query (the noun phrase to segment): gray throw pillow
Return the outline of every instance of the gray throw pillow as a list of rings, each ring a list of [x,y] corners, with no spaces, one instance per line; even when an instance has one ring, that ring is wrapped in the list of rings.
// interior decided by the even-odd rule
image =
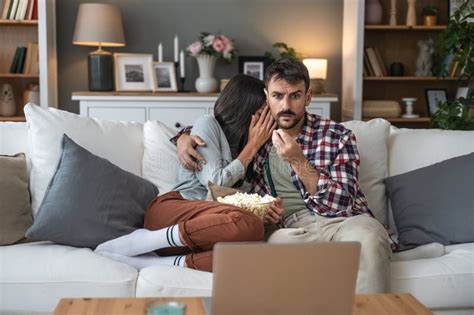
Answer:
[[[474,183],[474,153],[457,157],[426,167],[385,179],[385,183],[392,207],[395,222],[399,235],[399,241],[402,249],[409,249],[424,244],[436,242],[444,245],[474,242]]]
[[[62,141],[62,153],[56,171],[48,187],[32,227],[26,233],[27,238],[38,240],[45,240],[66,245],[94,248],[99,244],[114,238],[130,233],[136,229],[143,227],[144,212],[149,204],[158,194],[156,186],[140,177],[123,170],[113,164],[107,160],[94,155],[71,140],[68,136],[64,135]]]
[[[30,203],[30,197],[28,189],[28,181],[27,166],[24,153],[21,153],[13,156],[6,156],[0,155],[0,241],[0,245],[10,245],[24,239],[26,230],[32,225],[32,213]]]

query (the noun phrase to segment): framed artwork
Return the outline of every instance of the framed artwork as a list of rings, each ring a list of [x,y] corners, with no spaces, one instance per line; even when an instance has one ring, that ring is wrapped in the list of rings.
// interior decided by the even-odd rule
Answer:
[[[152,54],[119,53],[114,53],[115,83],[115,91],[152,91],[154,87],[154,77],[152,69],[153,63],[153,59]]]
[[[463,3],[467,0],[449,0],[449,17],[453,16],[454,13],[462,3]],[[471,23],[474,22],[474,18],[469,18],[468,21],[469,22]],[[462,16],[464,16],[470,12],[466,12],[466,14],[462,14]]]
[[[262,56],[239,56],[238,63],[239,61],[239,73],[246,74],[257,78],[263,80],[266,69],[269,63],[267,58]]]
[[[175,68],[175,64],[172,62],[153,62],[153,67],[154,83],[155,81],[154,87],[154,91],[178,91],[177,84],[176,73]]]
[[[470,87],[458,87],[456,93],[456,98],[454,99],[464,98],[466,99],[471,96],[469,95],[472,93]]]
[[[439,109],[438,104],[439,102],[443,102],[447,100],[447,93],[446,89],[426,89],[425,91],[426,95],[427,111],[429,116],[432,116]]]

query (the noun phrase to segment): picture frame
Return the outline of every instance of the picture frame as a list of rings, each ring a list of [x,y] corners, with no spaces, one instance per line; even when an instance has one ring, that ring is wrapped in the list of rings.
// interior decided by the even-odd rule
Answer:
[[[264,79],[265,72],[269,64],[268,59],[263,56],[239,56],[238,60],[239,68],[239,73],[250,75],[259,79],[263,81]]]
[[[438,104],[439,102],[443,102],[447,100],[447,90],[445,89],[425,89],[426,99],[427,108],[428,116],[432,117],[431,116],[439,110]]]
[[[464,0],[449,0],[449,17],[452,17],[454,12],[455,12],[462,3],[466,1]],[[471,23],[474,22],[474,18],[469,18],[467,21]]]
[[[456,96],[455,99],[463,98],[467,99],[471,95],[472,91],[470,87],[458,87],[456,92]]]
[[[177,92],[178,89],[175,64],[172,62],[153,62],[154,87],[154,91],[158,92],[167,91]]]
[[[152,69],[153,63],[153,58],[152,54],[124,53],[114,53],[114,63],[115,85],[115,91],[153,91],[154,85],[154,78]]]

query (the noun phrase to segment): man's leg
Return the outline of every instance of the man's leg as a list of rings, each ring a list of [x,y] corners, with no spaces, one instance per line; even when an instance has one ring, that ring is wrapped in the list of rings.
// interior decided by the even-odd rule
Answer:
[[[365,215],[360,215],[348,218],[339,223],[331,240],[334,241],[357,241],[361,243],[361,254],[358,274],[356,291],[358,294],[367,293],[383,293],[388,292],[390,275],[390,260],[392,251],[390,247],[388,234],[386,230],[377,220]]]

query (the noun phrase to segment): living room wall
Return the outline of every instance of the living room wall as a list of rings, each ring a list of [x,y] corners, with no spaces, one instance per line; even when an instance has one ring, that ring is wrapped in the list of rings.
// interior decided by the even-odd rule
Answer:
[[[122,12],[126,42],[126,47],[106,49],[113,52],[152,53],[156,59],[158,42],[163,42],[164,61],[171,61],[173,57],[173,35],[178,34],[181,49],[196,40],[201,31],[220,32],[233,39],[240,55],[262,56],[266,50],[271,50],[271,45],[275,42],[284,42],[293,47],[305,57],[328,58],[328,75],[325,84],[327,92],[340,94],[341,90],[342,19],[343,7],[343,0],[176,0],[126,0],[102,1],[96,0],[93,2],[113,3],[119,6]],[[95,48],[73,45],[72,41],[78,7],[80,3],[92,1],[78,0],[56,1],[59,105],[61,109],[77,113],[80,112],[78,102],[71,101],[71,93],[75,91],[87,91],[87,54]],[[217,80],[229,78],[238,71],[238,62],[236,57],[229,65],[219,60],[215,73]],[[186,89],[194,91],[194,82],[198,75],[197,62],[191,57],[186,57]],[[340,102],[331,108],[333,120],[340,120]]]

